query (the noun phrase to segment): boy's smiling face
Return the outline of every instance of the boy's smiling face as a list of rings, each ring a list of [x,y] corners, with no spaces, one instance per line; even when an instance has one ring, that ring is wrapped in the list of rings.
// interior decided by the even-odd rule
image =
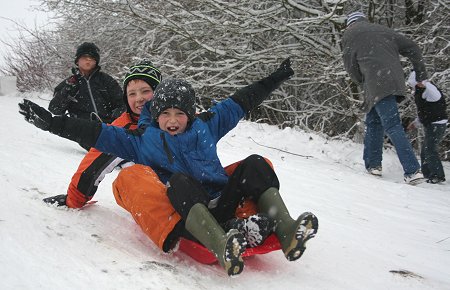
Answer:
[[[140,115],[143,107],[146,102],[152,99],[154,94],[153,90],[148,83],[144,81],[139,79],[135,79],[130,81],[127,86],[127,100],[131,110],[134,114]]]
[[[162,113],[158,117],[157,121],[161,130],[168,132],[170,135],[174,135],[182,133],[185,131],[188,123],[188,116],[181,110],[177,108],[169,108],[161,112]]]

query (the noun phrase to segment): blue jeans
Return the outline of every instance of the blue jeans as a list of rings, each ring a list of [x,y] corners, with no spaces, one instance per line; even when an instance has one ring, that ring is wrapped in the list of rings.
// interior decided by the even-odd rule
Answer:
[[[386,133],[395,147],[399,159],[404,171],[405,176],[413,174],[420,169],[420,165],[415,155],[411,144],[402,126],[395,96],[388,96],[379,101],[366,115],[366,129],[364,141],[364,148],[363,157],[366,169],[377,167],[382,165],[382,154],[384,139],[384,133]]]
[[[447,124],[430,124],[424,126],[425,135],[421,151],[421,164],[422,170],[424,177],[428,178],[432,178],[434,177],[443,180],[445,177],[445,175],[442,164],[439,157],[438,148],[439,143],[443,140]]]

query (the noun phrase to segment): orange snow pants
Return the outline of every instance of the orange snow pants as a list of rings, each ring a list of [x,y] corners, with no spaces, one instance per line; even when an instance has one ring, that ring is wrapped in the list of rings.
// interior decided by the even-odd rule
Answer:
[[[179,215],[172,206],[166,194],[166,188],[154,171],[150,167],[137,164],[132,166],[122,169],[113,183],[113,191],[117,203],[131,214],[133,218],[147,236],[161,249],[167,236],[181,219]]]
[[[177,223],[181,220],[181,216],[174,209],[166,194],[166,188],[157,175],[150,167],[137,164],[132,166],[122,169],[113,183],[113,191],[117,203],[131,214],[133,218],[147,236],[161,249],[163,249],[164,242]],[[242,218],[246,218],[258,212],[255,202],[246,199],[236,210],[236,216]],[[224,168],[228,175],[234,172],[235,168],[239,165],[240,161],[228,166]],[[273,166],[269,159],[266,160],[273,169]]]

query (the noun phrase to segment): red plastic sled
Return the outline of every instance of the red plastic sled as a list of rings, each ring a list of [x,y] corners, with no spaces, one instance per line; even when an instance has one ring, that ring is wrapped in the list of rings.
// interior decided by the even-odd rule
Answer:
[[[179,245],[179,250],[183,252],[198,262],[204,264],[212,264],[217,263],[217,260],[213,253],[212,253],[206,248],[202,245],[196,242],[182,238],[181,239]],[[271,234],[264,242],[264,243],[256,247],[251,248],[247,248],[241,257],[248,257],[259,254],[263,254],[282,249],[278,239],[275,234]]]

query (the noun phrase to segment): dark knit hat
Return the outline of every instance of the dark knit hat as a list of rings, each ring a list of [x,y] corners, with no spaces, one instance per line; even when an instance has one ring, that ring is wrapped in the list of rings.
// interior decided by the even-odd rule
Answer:
[[[99,64],[100,58],[100,51],[99,49],[94,43],[84,42],[77,48],[75,58],[75,63],[76,65],[80,57],[84,55],[88,55],[92,57],[96,60],[97,65]]]
[[[357,11],[357,12],[350,13],[347,17],[346,21],[346,25],[347,27],[351,24],[357,20],[361,18],[366,18],[365,14],[361,12]]]
[[[127,107],[127,112],[132,113],[131,109],[129,106],[127,99],[127,89],[128,83],[132,80],[142,80],[149,84],[150,87],[155,91],[157,86],[158,86],[162,79],[161,72],[148,60],[144,59],[129,68],[129,69],[125,76],[123,83],[124,101]]]
[[[179,79],[166,79],[161,82],[158,86],[155,92],[154,97],[151,102],[150,110],[153,120],[156,120],[163,111],[169,108],[177,108],[181,110],[186,113],[191,122],[195,117],[195,107],[196,103],[195,92],[193,88],[187,81]]]

